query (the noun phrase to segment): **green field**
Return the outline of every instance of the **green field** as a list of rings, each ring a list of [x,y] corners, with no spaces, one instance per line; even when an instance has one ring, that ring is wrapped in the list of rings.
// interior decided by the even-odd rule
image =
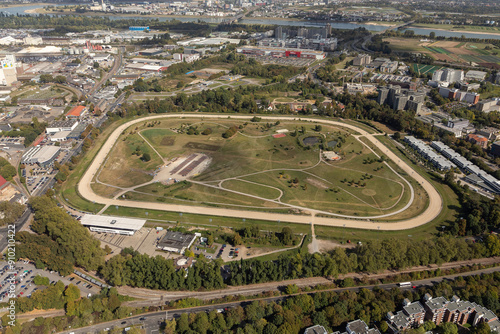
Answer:
[[[375,216],[389,213],[404,207],[409,201],[409,186],[348,131],[343,128],[323,125],[320,131],[316,131],[310,123],[289,121],[278,124],[263,122],[247,122],[222,119],[215,121],[170,119],[135,125],[123,132],[97,176],[93,189],[102,196],[111,197],[121,188],[127,190],[125,197],[133,200],[233,208],[263,211],[305,213],[311,209],[320,210],[325,214],[331,213],[353,216]],[[183,182],[151,182],[157,173],[162,173],[159,167],[180,161],[191,154],[204,154],[209,160],[208,166],[201,172],[190,176]],[[326,161],[321,158],[320,146],[332,141],[338,142],[334,151],[342,158],[338,161]],[[227,140],[222,135],[231,127],[238,127],[238,132]],[[272,138],[278,129],[289,131],[284,138]],[[145,161],[142,157],[148,153],[152,159]],[[423,210],[426,203],[420,203],[417,208]]]
[[[412,64],[414,71],[420,74],[431,74],[438,70],[442,69],[444,67],[440,66],[428,65],[416,64]]]
[[[447,55],[452,53],[442,48],[438,47],[423,47],[426,49],[432,52],[435,52],[441,54],[445,54]]]
[[[425,28],[452,31],[463,31],[483,33],[500,33],[500,27],[488,26],[484,26],[462,25],[438,24],[430,24],[418,23],[416,24],[412,24],[410,28],[413,27]]]

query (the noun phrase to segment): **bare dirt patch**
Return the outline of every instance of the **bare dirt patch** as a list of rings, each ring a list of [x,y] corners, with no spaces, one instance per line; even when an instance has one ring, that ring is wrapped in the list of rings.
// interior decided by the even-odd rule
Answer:
[[[464,48],[447,48],[448,51],[456,55],[477,55],[477,52],[475,51]]]
[[[161,141],[160,144],[160,145],[165,146],[173,146],[175,142],[175,137],[173,136],[164,136]]]
[[[446,48],[450,48],[455,47],[460,44],[460,42],[448,41],[440,41],[437,43],[432,45],[436,47]]]
[[[328,189],[329,187],[321,181],[317,179],[311,178],[306,178],[306,182],[318,188],[323,189]]]
[[[363,189],[362,192],[364,195],[369,196],[374,196],[376,195],[376,191],[372,189]]]
[[[316,239],[316,242],[318,245],[319,252],[327,252],[339,247],[342,248],[353,248],[357,245],[353,244],[342,244],[336,241],[330,240],[320,239]],[[310,253],[312,244],[309,244],[308,246]]]
[[[206,144],[204,143],[193,142],[189,142],[184,145],[185,148],[189,148],[199,150],[216,151],[220,149],[220,146]]]

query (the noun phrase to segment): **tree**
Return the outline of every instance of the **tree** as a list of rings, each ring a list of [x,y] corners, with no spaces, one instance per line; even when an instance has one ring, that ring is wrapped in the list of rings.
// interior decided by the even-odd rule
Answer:
[[[72,301],[74,301],[80,298],[80,291],[78,287],[72,284],[69,284],[66,288],[64,292],[65,299],[67,302]]]
[[[151,159],[151,157],[149,153],[144,153],[142,156],[142,160],[146,162],[150,161]]]
[[[54,80],[52,75],[48,74],[41,74],[40,77],[40,82],[43,83],[48,83],[53,81]]]
[[[456,324],[449,322],[445,322],[439,326],[439,329],[440,333],[445,334],[457,334],[458,332],[458,328]]]
[[[491,234],[487,236],[486,241],[486,247],[488,250],[490,254],[490,256],[496,256],[500,255],[500,239],[496,236],[492,234]]]
[[[429,35],[430,39],[435,39],[436,35],[435,32],[432,31],[432,33],[431,31]]]
[[[14,223],[23,213],[25,210],[25,206],[17,202],[1,201],[0,202],[0,226],[1,226]]]
[[[385,320],[381,322],[379,328],[382,333],[383,333],[387,332],[388,328],[388,324]]]
[[[94,69],[98,69],[100,66],[98,62],[94,61],[93,66]]]
[[[207,244],[208,246],[212,246],[214,242],[214,238],[212,234],[209,234],[207,237]]]
[[[41,285],[48,286],[50,285],[50,281],[48,277],[45,277],[38,275],[33,279],[33,282],[37,285]]]
[[[293,294],[298,293],[299,290],[296,284],[290,284],[286,286],[285,291],[286,294]]]
[[[451,184],[453,184],[455,180],[454,179],[454,172],[452,170],[448,170],[450,171],[446,172],[444,179],[445,182],[450,185]]]
[[[67,80],[65,76],[61,75],[59,75],[54,78],[54,82],[60,84],[66,83]]]
[[[480,323],[472,329],[472,333],[475,334],[488,334],[492,333],[490,326],[487,322],[482,322]]]
[[[393,139],[398,140],[402,139],[401,138],[401,136],[400,132],[395,132],[393,135]]]
[[[283,244],[288,245],[292,243],[293,239],[293,232],[291,228],[289,227],[284,227],[282,230],[281,234],[282,236],[282,240]]]
[[[436,328],[436,326],[435,322],[431,321],[426,321],[423,326],[426,332],[427,331],[431,331]]]
[[[237,233],[235,233],[233,239],[233,243],[236,247],[236,245],[240,245],[243,244],[243,240],[241,236]]]

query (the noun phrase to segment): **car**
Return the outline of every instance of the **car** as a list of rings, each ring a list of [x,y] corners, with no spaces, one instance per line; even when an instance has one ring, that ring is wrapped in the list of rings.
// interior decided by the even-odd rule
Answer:
[[[138,320],[143,321],[147,320],[146,319],[145,317],[142,317]]]
[[[120,323],[123,325],[127,323],[128,322],[124,321]]]
[[[23,295],[23,292],[20,292],[20,295]]]

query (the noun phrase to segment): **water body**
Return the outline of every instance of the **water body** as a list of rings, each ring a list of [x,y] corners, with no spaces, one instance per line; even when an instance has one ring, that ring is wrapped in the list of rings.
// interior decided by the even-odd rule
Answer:
[[[436,36],[451,37],[456,37],[461,38],[459,37],[464,36],[467,38],[491,39],[500,39],[500,35],[490,34],[473,33],[467,32],[445,31],[439,30],[435,30],[428,28],[415,28],[409,27],[408,30],[413,30],[416,35],[428,35],[432,32],[435,32]]]
[[[337,141],[329,141],[328,143],[328,147],[333,148],[335,148],[337,145]]]
[[[357,23],[328,22],[326,21],[318,22],[307,20],[302,21],[288,20],[279,20],[268,18],[245,18],[239,22],[246,24],[277,25],[290,26],[313,27],[321,27],[328,23],[330,23],[333,29],[344,29],[348,30],[362,27],[370,31],[377,32],[387,29],[390,26],[382,25],[374,25]],[[450,31],[436,30],[425,28],[408,28],[414,31],[418,35],[429,35],[433,30],[437,36],[444,37],[461,37],[462,35],[468,38],[493,39],[500,39],[500,35],[472,33],[468,32],[463,33]],[[220,23],[225,19],[221,18],[179,17],[150,17],[140,16],[100,15],[107,17],[112,20],[129,19],[157,19],[161,21],[177,20],[183,22],[195,22],[200,21],[210,23]],[[28,5],[26,6],[4,8],[0,8],[1,12],[14,15],[21,14],[25,14],[26,10],[42,8],[46,5]],[[46,14],[50,16],[55,14]],[[64,6],[62,5],[54,5],[57,6]]]
[[[304,145],[311,146],[316,144],[320,142],[320,138],[315,136],[311,136],[303,139],[303,141]]]

